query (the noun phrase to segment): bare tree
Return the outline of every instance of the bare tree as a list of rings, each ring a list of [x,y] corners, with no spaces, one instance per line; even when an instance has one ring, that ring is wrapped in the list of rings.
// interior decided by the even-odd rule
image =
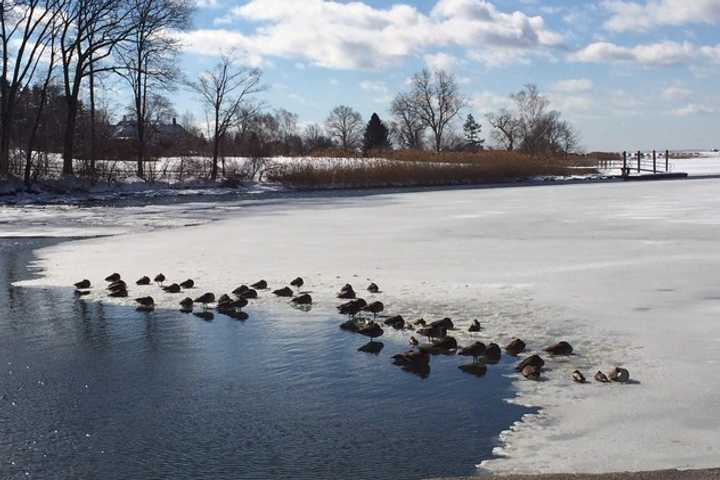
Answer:
[[[14,115],[18,93],[29,85],[33,78],[38,65],[54,35],[55,22],[64,4],[64,0],[1,0],[0,9],[0,44],[2,51],[2,75],[0,79],[0,176],[6,176],[9,172],[9,157],[11,138],[14,122]]]
[[[122,67],[118,72],[131,88],[133,97],[133,112],[135,119],[137,151],[137,177],[144,178],[143,164],[146,156],[147,142],[147,124],[149,120],[148,102],[150,90],[171,91],[177,78],[176,58],[179,52],[179,42],[176,37],[167,34],[168,30],[178,31],[188,28],[193,7],[189,0],[130,0],[132,6],[129,20],[137,26],[119,51],[119,55]]]
[[[464,107],[466,102],[460,91],[457,83],[453,75],[443,70],[438,70],[432,73],[426,69],[412,77],[411,102],[416,114],[426,127],[430,129],[433,135],[433,140],[434,147],[437,152],[441,151],[443,146],[443,137],[447,128]]]
[[[426,127],[415,108],[411,97],[407,94],[399,93],[393,100],[391,107],[391,112],[393,116],[392,128],[391,129],[397,143],[402,148],[418,150],[423,149],[424,138],[424,134]]]
[[[63,157],[63,175],[72,175],[77,117],[80,103],[79,99],[82,83],[89,76],[92,68],[93,75],[115,70],[114,65],[100,66],[101,62],[115,54],[120,43],[125,41],[137,26],[129,20],[132,11],[128,0],[67,0],[59,17],[62,23],[59,42],[67,109],[67,115],[64,132]]]
[[[517,139],[520,135],[519,126],[518,122],[511,112],[506,109],[502,109],[496,113],[490,113],[485,116],[493,130],[491,134],[495,142],[500,145],[505,149],[510,151],[515,150]]]
[[[209,116],[212,133],[212,171],[211,176],[214,181],[217,177],[218,171],[218,160],[221,143],[225,138],[229,130],[236,122],[244,104],[250,100],[252,96],[262,90],[261,82],[262,72],[258,69],[240,66],[230,55],[222,55],[219,62],[213,69],[202,74],[196,82],[189,82],[189,86],[199,97]]]
[[[342,149],[354,149],[360,147],[364,126],[361,114],[348,106],[341,105],[334,108],[329,115],[325,123],[326,130],[329,136],[337,142]]]

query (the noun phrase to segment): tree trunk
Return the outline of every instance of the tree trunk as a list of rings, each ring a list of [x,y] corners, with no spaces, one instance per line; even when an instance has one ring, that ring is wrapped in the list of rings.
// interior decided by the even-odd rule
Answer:
[[[96,112],[95,105],[95,77],[94,68],[91,62],[90,66],[89,83],[90,113],[90,169],[90,174],[94,179],[95,175],[96,149],[96,135],[95,112]]]
[[[216,137],[214,141],[213,150],[213,160],[211,178],[214,182],[217,178],[218,170],[219,146],[220,140]]]
[[[74,174],[73,169],[74,141],[77,111],[77,101],[70,98],[68,98],[68,110],[66,118],[66,122],[64,136],[63,159],[63,168],[62,172],[63,176],[71,176]]]

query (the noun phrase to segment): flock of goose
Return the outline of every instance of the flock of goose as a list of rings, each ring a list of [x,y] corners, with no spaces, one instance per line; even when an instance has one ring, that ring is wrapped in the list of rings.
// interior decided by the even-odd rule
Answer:
[[[485,344],[478,341],[461,348],[456,339],[447,333],[456,329],[454,322],[449,318],[430,322],[420,319],[414,322],[406,321],[401,315],[385,316],[381,326],[377,317],[385,311],[384,303],[378,301],[368,302],[359,296],[350,284],[346,284],[337,294],[337,298],[346,301],[337,306],[338,312],[349,318],[339,326],[342,330],[359,334],[371,339],[358,350],[379,355],[385,345],[374,340],[384,335],[383,325],[399,331],[410,331],[429,340],[422,344],[414,335],[410,339],[410,350],[393,356],[393,363],[404,370],[425,378],[430,372],[430,360],[433,355],[457,355],[472,358],[472,363],[459,366],[462,371],[477,376],[484,376],[487,372],[487,366],[500,363],[503,349],[496,343]],[[231,292],[216,298],[215,294],[208,292],[196,298],[186,297],[179,302],[181,313],[193,313],[196,304],[202,306],[202,310],[194,314],[208,321],[214,317],[208,306],[214,303],[216,311],[235,319],[246,320],[249,316],[241,310],[247,306],[250,300],[257,299],[260,291],[269,290],[268,283],[263,279],[249,286],[242,285]],[[306,310],[314,303],[310,293],[300,291],[305,282],[300,276],[287,286],[271,291],[276,297],[289,298],[292,305]],[[150,286],[154,281],[165,293],[180,294],[195,287],[195,283],[191,278],[182,282],[165,285],[166,277],[161,272],[152,280],[146,275],[135,282],[137,286]],[[514,369],[529,380],[540,380],[546,362],[539,354],[531,354],[520,361]],[[127,284],[117,272],[105,278],[108,297],[126,299],[129,295]],[[607,374],[599,370],[594,376],[594,380],[601,383],[626,383],[631,379],[628,370],[617,366]],[[551,357],[571,356],[574,348],[567,341],[561,341],[542,350]],[[503,348],[508,355],[516,358],[527,351],[527,345],[523,340],[516,338]],[[152,311],[155,307],[155,300],[150,296],[135,298],[139,311]],[[86,279],[75,284],[77,296],[90,295],[92,283]],[[589,382],[581,371],[575,370],[571,375],[574,382],[583,384]],[[479,333],[483,328],[478,320],[474,320],[468,328],[469,333]],[[381,294],[379,286],[373,282],[365,289],[372,295]]]

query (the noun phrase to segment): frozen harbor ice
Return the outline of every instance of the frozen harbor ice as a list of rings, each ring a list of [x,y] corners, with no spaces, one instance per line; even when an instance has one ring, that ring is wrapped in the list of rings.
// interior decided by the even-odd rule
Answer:
[[[284,284],[296,275],[304,275],[321,308],[333,308],[332,293],[347,279],[360,284],[371,279],[383,285],[391,311],[405,315],[450,316],[462,325],[478,317],[486,327],[482,338],[504,343],[514,336],[523,337],[534,351],[556,340],[569,340],[578,354],[563,361],[551,361],[545,382],[533,383],[517,380],[517,402],[543,407],[541,415],[528,417],[503,434],[502,458],[485,463],[482,467],[504,472],[587,472],[711,467],[720,464],[720,376],[716,375],[720,360],[720,280],[720,183],[713,180],[690,181],[442,191],[369,196],[319,197],[291,202],[186,209],[181,223],[195,226],[144,231],[128,221],[122,208],[112,210],[99,225],[88,218],[81,227],[114,229],[120,223],[123,235],[65,243],[39,252],[43,277],[27,285],[66,286],[86,276],[96,282],[116,269],[128,279],[162,271],[172,279],[196,278],[201,289],[220,293],[234,289],[236,283],[265,278],[273,285]],[[636,383],[628,385],[573,385],[569,373],[580,367],[587,375],[619,365],[628,367]],[[176,227],[174,206],[142,224]],[[155,298],[160,305],[175,308],[176,296]]]

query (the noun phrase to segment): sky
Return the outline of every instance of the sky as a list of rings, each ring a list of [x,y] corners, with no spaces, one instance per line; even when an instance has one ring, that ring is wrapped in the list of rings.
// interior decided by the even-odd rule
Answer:
[[[181,35],[184,45],[180,68],[191,79],[216,63],[219,54],[232,52],[241,63],[263,69],[266,89],[261,98],[270,109],[281,107],[298,114],[302,124],[322,123],[331,109],[338,104],[349,105],[361,112],[366,120],[374,111],[386,120],[392,96],[406,88],[409,76],[426,67],[447,69],[455,74],[469,103],[463,116],[470,112],[477,118],[508,105],[508,96],[528,83],[536,83],[557,109],[578,128],[585,150],[690,149],[720,148],[720,31],[720,0],[616,0],[594,1],[560,0],[398,0],[394,2],[375,0],[199,0],[191,30]],[[179,111],[199,109],[190,92],[179,90],[173,97]]]

